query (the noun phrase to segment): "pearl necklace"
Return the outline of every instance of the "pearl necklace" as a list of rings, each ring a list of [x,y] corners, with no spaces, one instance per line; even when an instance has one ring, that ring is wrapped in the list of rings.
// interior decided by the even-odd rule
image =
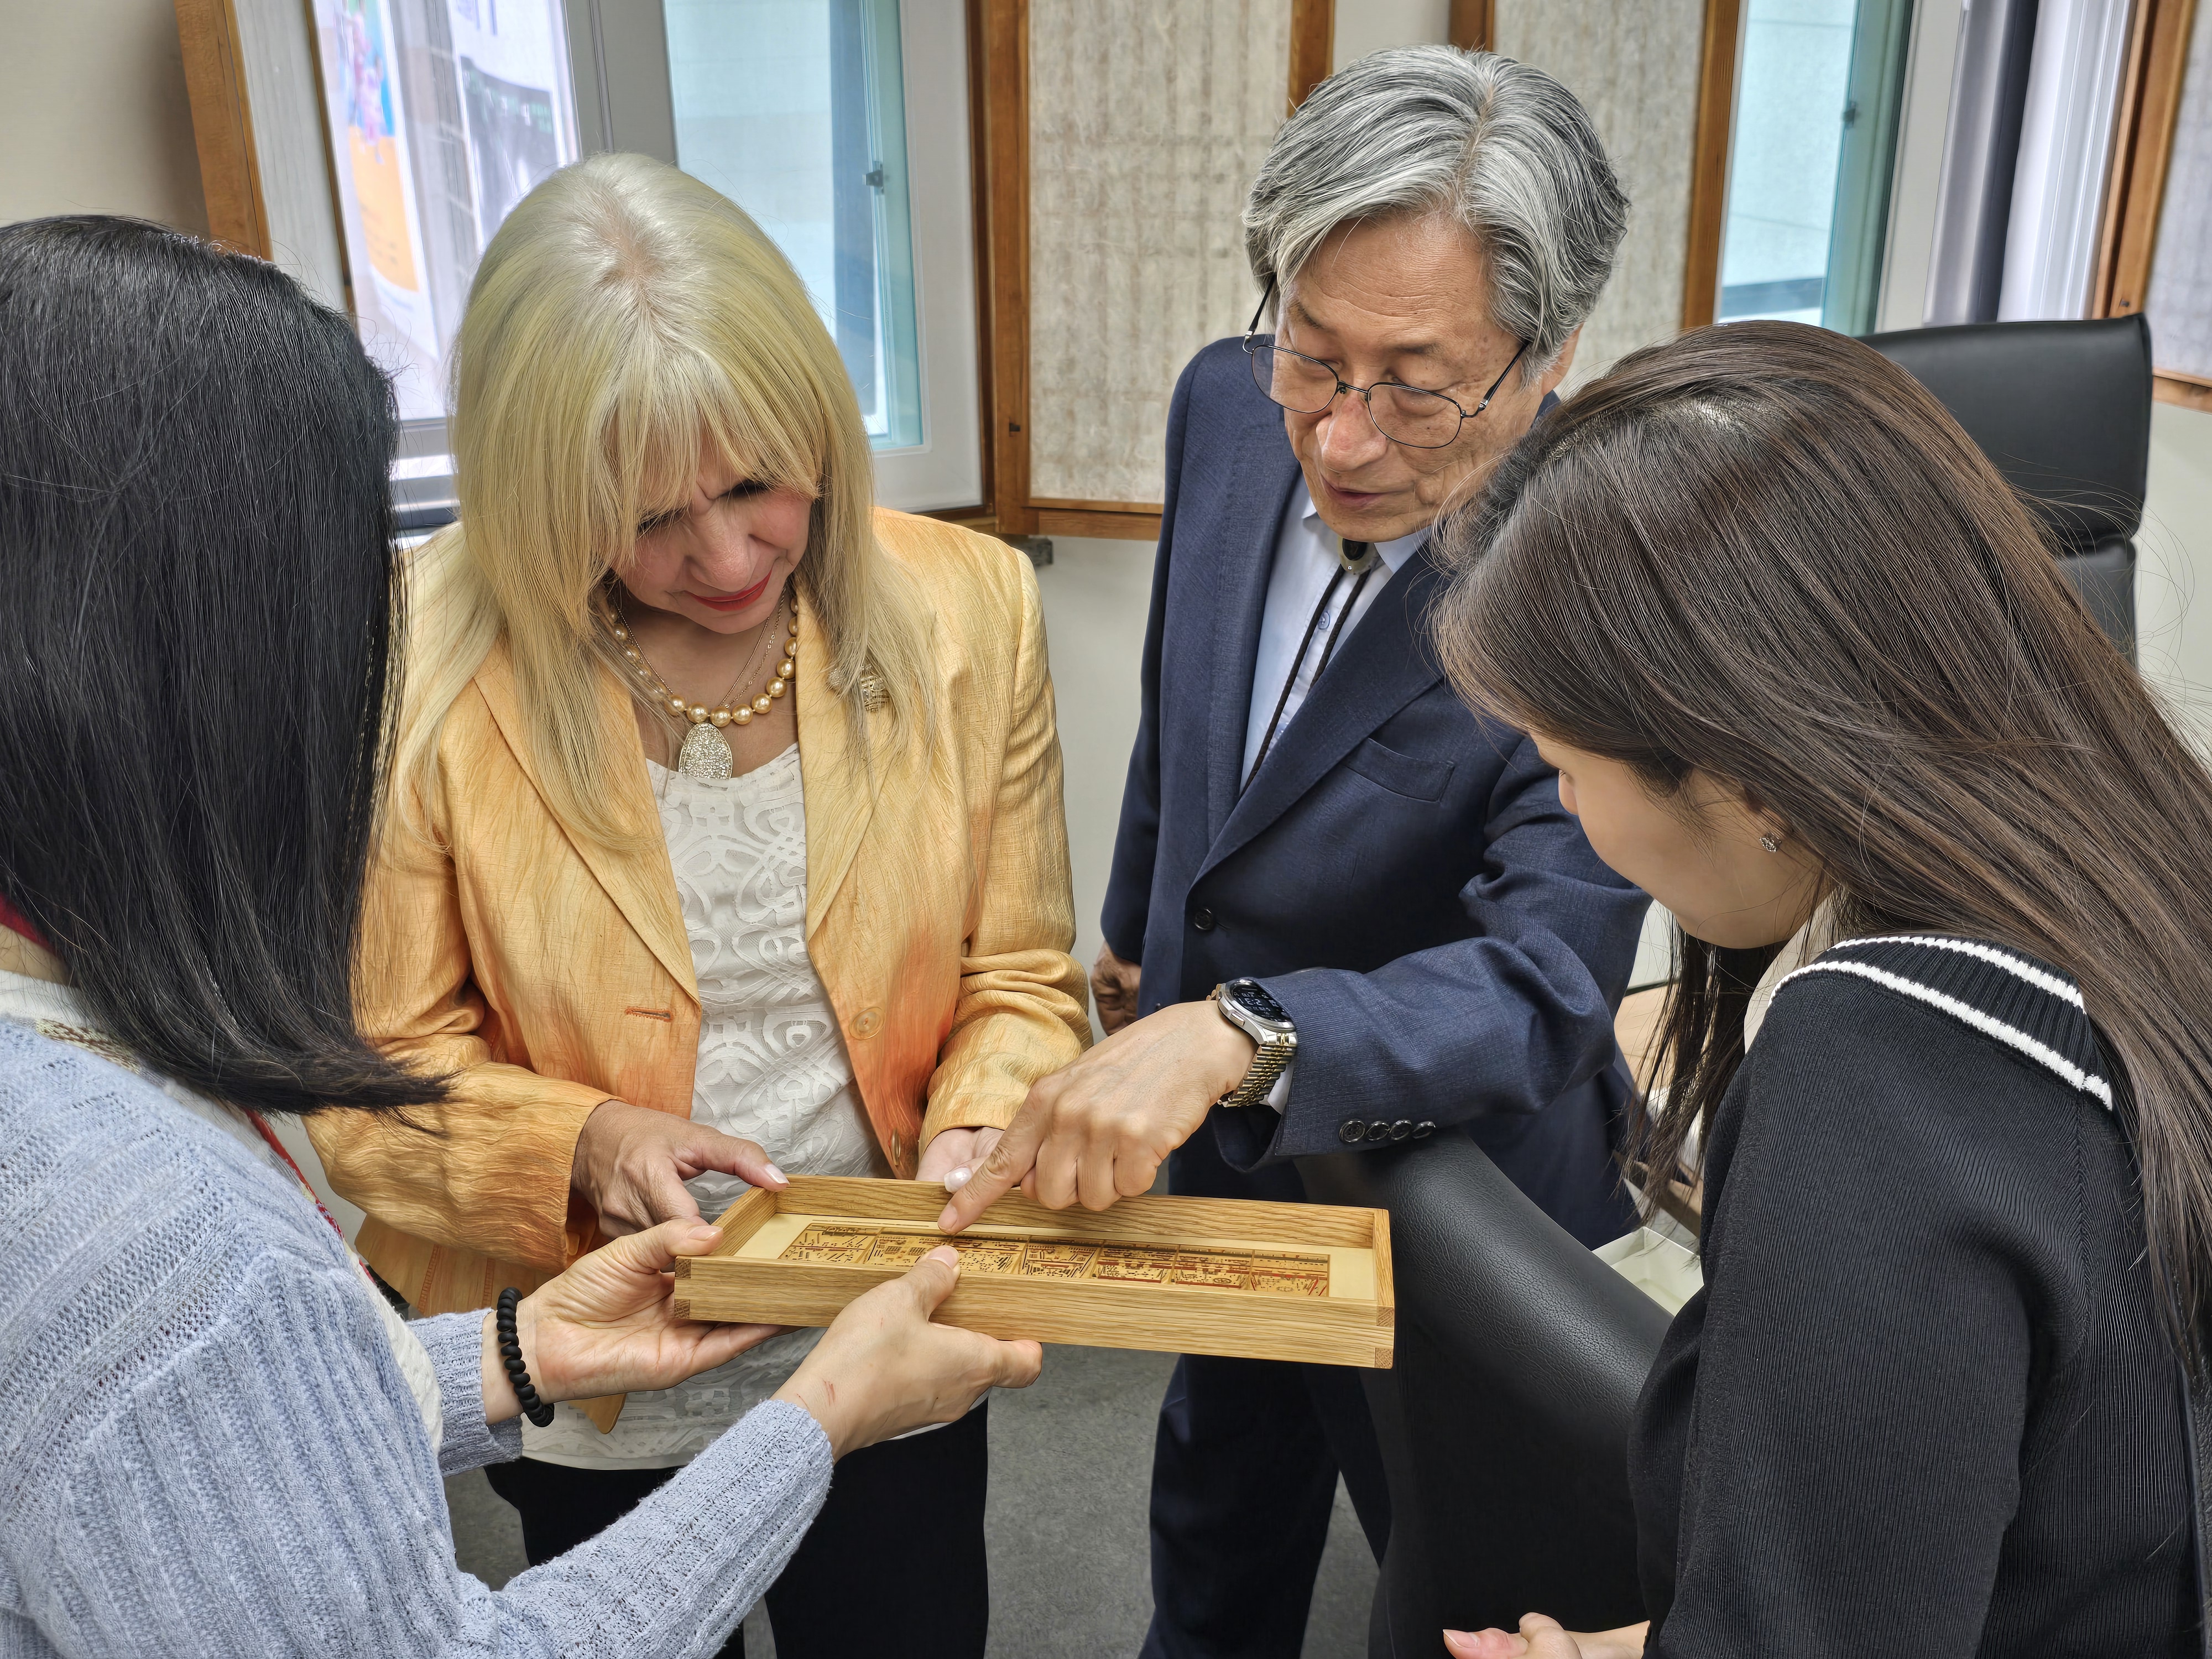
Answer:
[[[792,610],[782,659],[763,693],[746,702],[729,703],[726,691],[722,703],[711,708],[674,694],[632,641],[630,631],[619,617],[609,619],[609,626],[623,658],[658,706],[691,723],[678,758],[678,770],[688,776],[724,781],[734,775],[734,756],[720,728],[734,724],[742,726],[770,712],[775,701],[786,696],[794,675],[799,623],[796,595],[789,595]],[[742,681],[751,666],[750,661],[737,678]]]

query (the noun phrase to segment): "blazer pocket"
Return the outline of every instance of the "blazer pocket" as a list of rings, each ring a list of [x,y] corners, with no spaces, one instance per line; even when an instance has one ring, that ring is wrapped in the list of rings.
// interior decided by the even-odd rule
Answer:
[[[1455,762],[1419,757],[1399,752],[1370,738],[1364,740],[1346,762],[1349,769],[1391,793],[1415,800],[1431,802],[1440,799],[1455,769]]]

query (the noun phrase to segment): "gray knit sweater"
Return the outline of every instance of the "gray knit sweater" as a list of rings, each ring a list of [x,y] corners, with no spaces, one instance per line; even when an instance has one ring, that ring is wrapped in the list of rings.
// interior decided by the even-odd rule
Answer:
[[[831,1474],[828,1439],[805,1412],[779,1401],[760,1406],[631,1515],[589,1543],[492,1591],[456,1567],[441,1476],[520,1455],[518,1426],[483,1424],[479,1313],[427,1319],[415,1325],[440,1376],[444,1431],[434,1452],[376,1311],[336,1236],[297,1188],[145,1082],[81,1050],[0,1024],[0,1655],[579,1655],[606,1659],[712,1653],[781,1570],[823,1503]]]

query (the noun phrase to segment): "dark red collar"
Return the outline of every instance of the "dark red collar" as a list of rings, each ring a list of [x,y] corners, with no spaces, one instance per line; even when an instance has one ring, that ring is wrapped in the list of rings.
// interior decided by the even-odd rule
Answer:
[[[46,940],[29,921],[10,904],[4,895],[0,895],[0,925],[17,933],[42,949],[50,949]]]

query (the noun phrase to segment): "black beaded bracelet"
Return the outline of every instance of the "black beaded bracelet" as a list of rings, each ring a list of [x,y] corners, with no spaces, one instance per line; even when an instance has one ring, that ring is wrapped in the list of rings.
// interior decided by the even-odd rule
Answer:
[[[554,1406],[541,1401],[532,1383],[521,1353],[517,1330],[517,1310],[522,1292],[510,1286],[500,1292],[495,1316],[498,1345],[504,1366],[525,1415],[532,1424],[541,1428],[549,1425],[555,1417]]]

